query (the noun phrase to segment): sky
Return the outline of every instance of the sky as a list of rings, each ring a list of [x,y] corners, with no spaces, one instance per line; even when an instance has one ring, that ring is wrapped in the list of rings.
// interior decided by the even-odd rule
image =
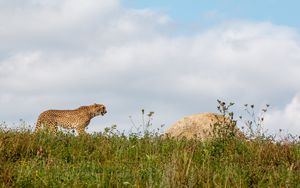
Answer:
[[[190,0],[183,1],[167,0],[162,1],[158,0],[154,0],[150,1],[146,0],[124,0],[123,3],[127,8],[146,9],[150,9],[166,13],[178,22],[185,23],[197,22],[206,25],[216,24],[221,21],[232,20],[244,20],[261,21],[265,22],[268,21],[278,25],[287,25],[295,28],[299,30],[300,24],[297,20],[299,14],[298,7],[300,6],[300,2],[296,0],[280,1],[282,0],[244,0],[240,1],[236,0],[204,0],[200,1]]]
[[[235,102],[233,109],[237,116],[241,115],[245,116],[244,104],[255,104],[258,115],[266,103],[271,105],[265,116],[264,127],[274,134],[280,129],[292,134],[300,134],[300,52],[299,23],[296,19],[300,16],[296,9],[299,5],[297,1],[286,1],[266,0],[262,2],[249,0],[241,1],[227,0],[195,1],[189,0],[185,1],[105,0],[0,0],[0,122],[5,122],[10,127],[18,126],[21,119],[30,125],[34,124],[40,112],[49,109],[74,109],[82,105],[102,103],[107,106],[108,113],[103,117],[94,118],[88,128],[89,132],[98,132],[114,124],[121,130],[130,130],[133,126],[132,120],[137,125],[142,124],[141,110],[154,111],[153,126],[167,128],[184,116],[204,112],[217,112],[217,98],[227,102]]]

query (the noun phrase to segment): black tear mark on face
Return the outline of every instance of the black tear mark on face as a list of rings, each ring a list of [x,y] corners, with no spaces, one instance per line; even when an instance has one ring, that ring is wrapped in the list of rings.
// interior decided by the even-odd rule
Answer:
[[[102,116],[107,113],[106,108],[105,106],[102,106],[101,113]]]
[[[95,110],[97,115],[100,115],[101,113],[102,116],[107,113],[106,107],[104,105],[100,104],[94,104],[94,106],[96,109]]]

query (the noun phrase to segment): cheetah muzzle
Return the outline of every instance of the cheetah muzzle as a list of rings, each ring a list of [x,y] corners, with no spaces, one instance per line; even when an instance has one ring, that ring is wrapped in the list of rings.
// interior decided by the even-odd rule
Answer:
[[[76,109],[72,110],[48,110],[41,113],[38,118],[35,131],[37,131],[41,129],[42,128],[46,128],[50,130],[51,131],[55,132],[59,129],[57,128],[60,127],[67,129],[74,129],[76,130],[78,134],[82,134],[86,133],[85,129],[89,124],[91,119],[99,115],[100,115],[104,116],[107,112],[106,107],[102,104],[95,104],[87,106],[82,106]]]

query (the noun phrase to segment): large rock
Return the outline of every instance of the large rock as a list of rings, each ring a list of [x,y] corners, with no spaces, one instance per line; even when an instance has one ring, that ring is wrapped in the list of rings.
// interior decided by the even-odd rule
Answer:
[[[243,134],[235,125],[229,118],[226,118],[222,115],[214,113],[199,113],[201,114],[197,114],[189,116],[183,118],[178,121],[168,129],[166,131],[166,136],[171,137],[178,138],[182,138],[184,137],[188,139],[192,139],[193,138],[201,140],[205,140],[211,138],[212,138],[213,134],[217,132],[220,134],[221,133],[217,131],[213,131],[214,127],[214,126],[219,128],[226,127],[225,129],[222,129],[222,131],[227,131],[229,126],[230,127],[232,127],[233,132],[238,134],[236,135],[243,137]]]

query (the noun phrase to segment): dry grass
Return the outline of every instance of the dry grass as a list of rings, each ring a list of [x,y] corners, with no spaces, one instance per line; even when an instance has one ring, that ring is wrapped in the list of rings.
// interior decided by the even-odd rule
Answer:
[[[55,135],[44,132],[34,134],[26,130],[0,130],[0,186],[5,187],[85,187],[207,187],[297,187],[300,183],[300,142],[275,143],[267,139],[255,139],[251,141],[241,140],[234,137],[226,138],[217,138],[210,141],[202,142],[194,140],[184,140],[163,139],[158,135],[150,134],[140,137],[136,135],[125,136],[121,134],[106,133],[81,136],[60,133]]]

